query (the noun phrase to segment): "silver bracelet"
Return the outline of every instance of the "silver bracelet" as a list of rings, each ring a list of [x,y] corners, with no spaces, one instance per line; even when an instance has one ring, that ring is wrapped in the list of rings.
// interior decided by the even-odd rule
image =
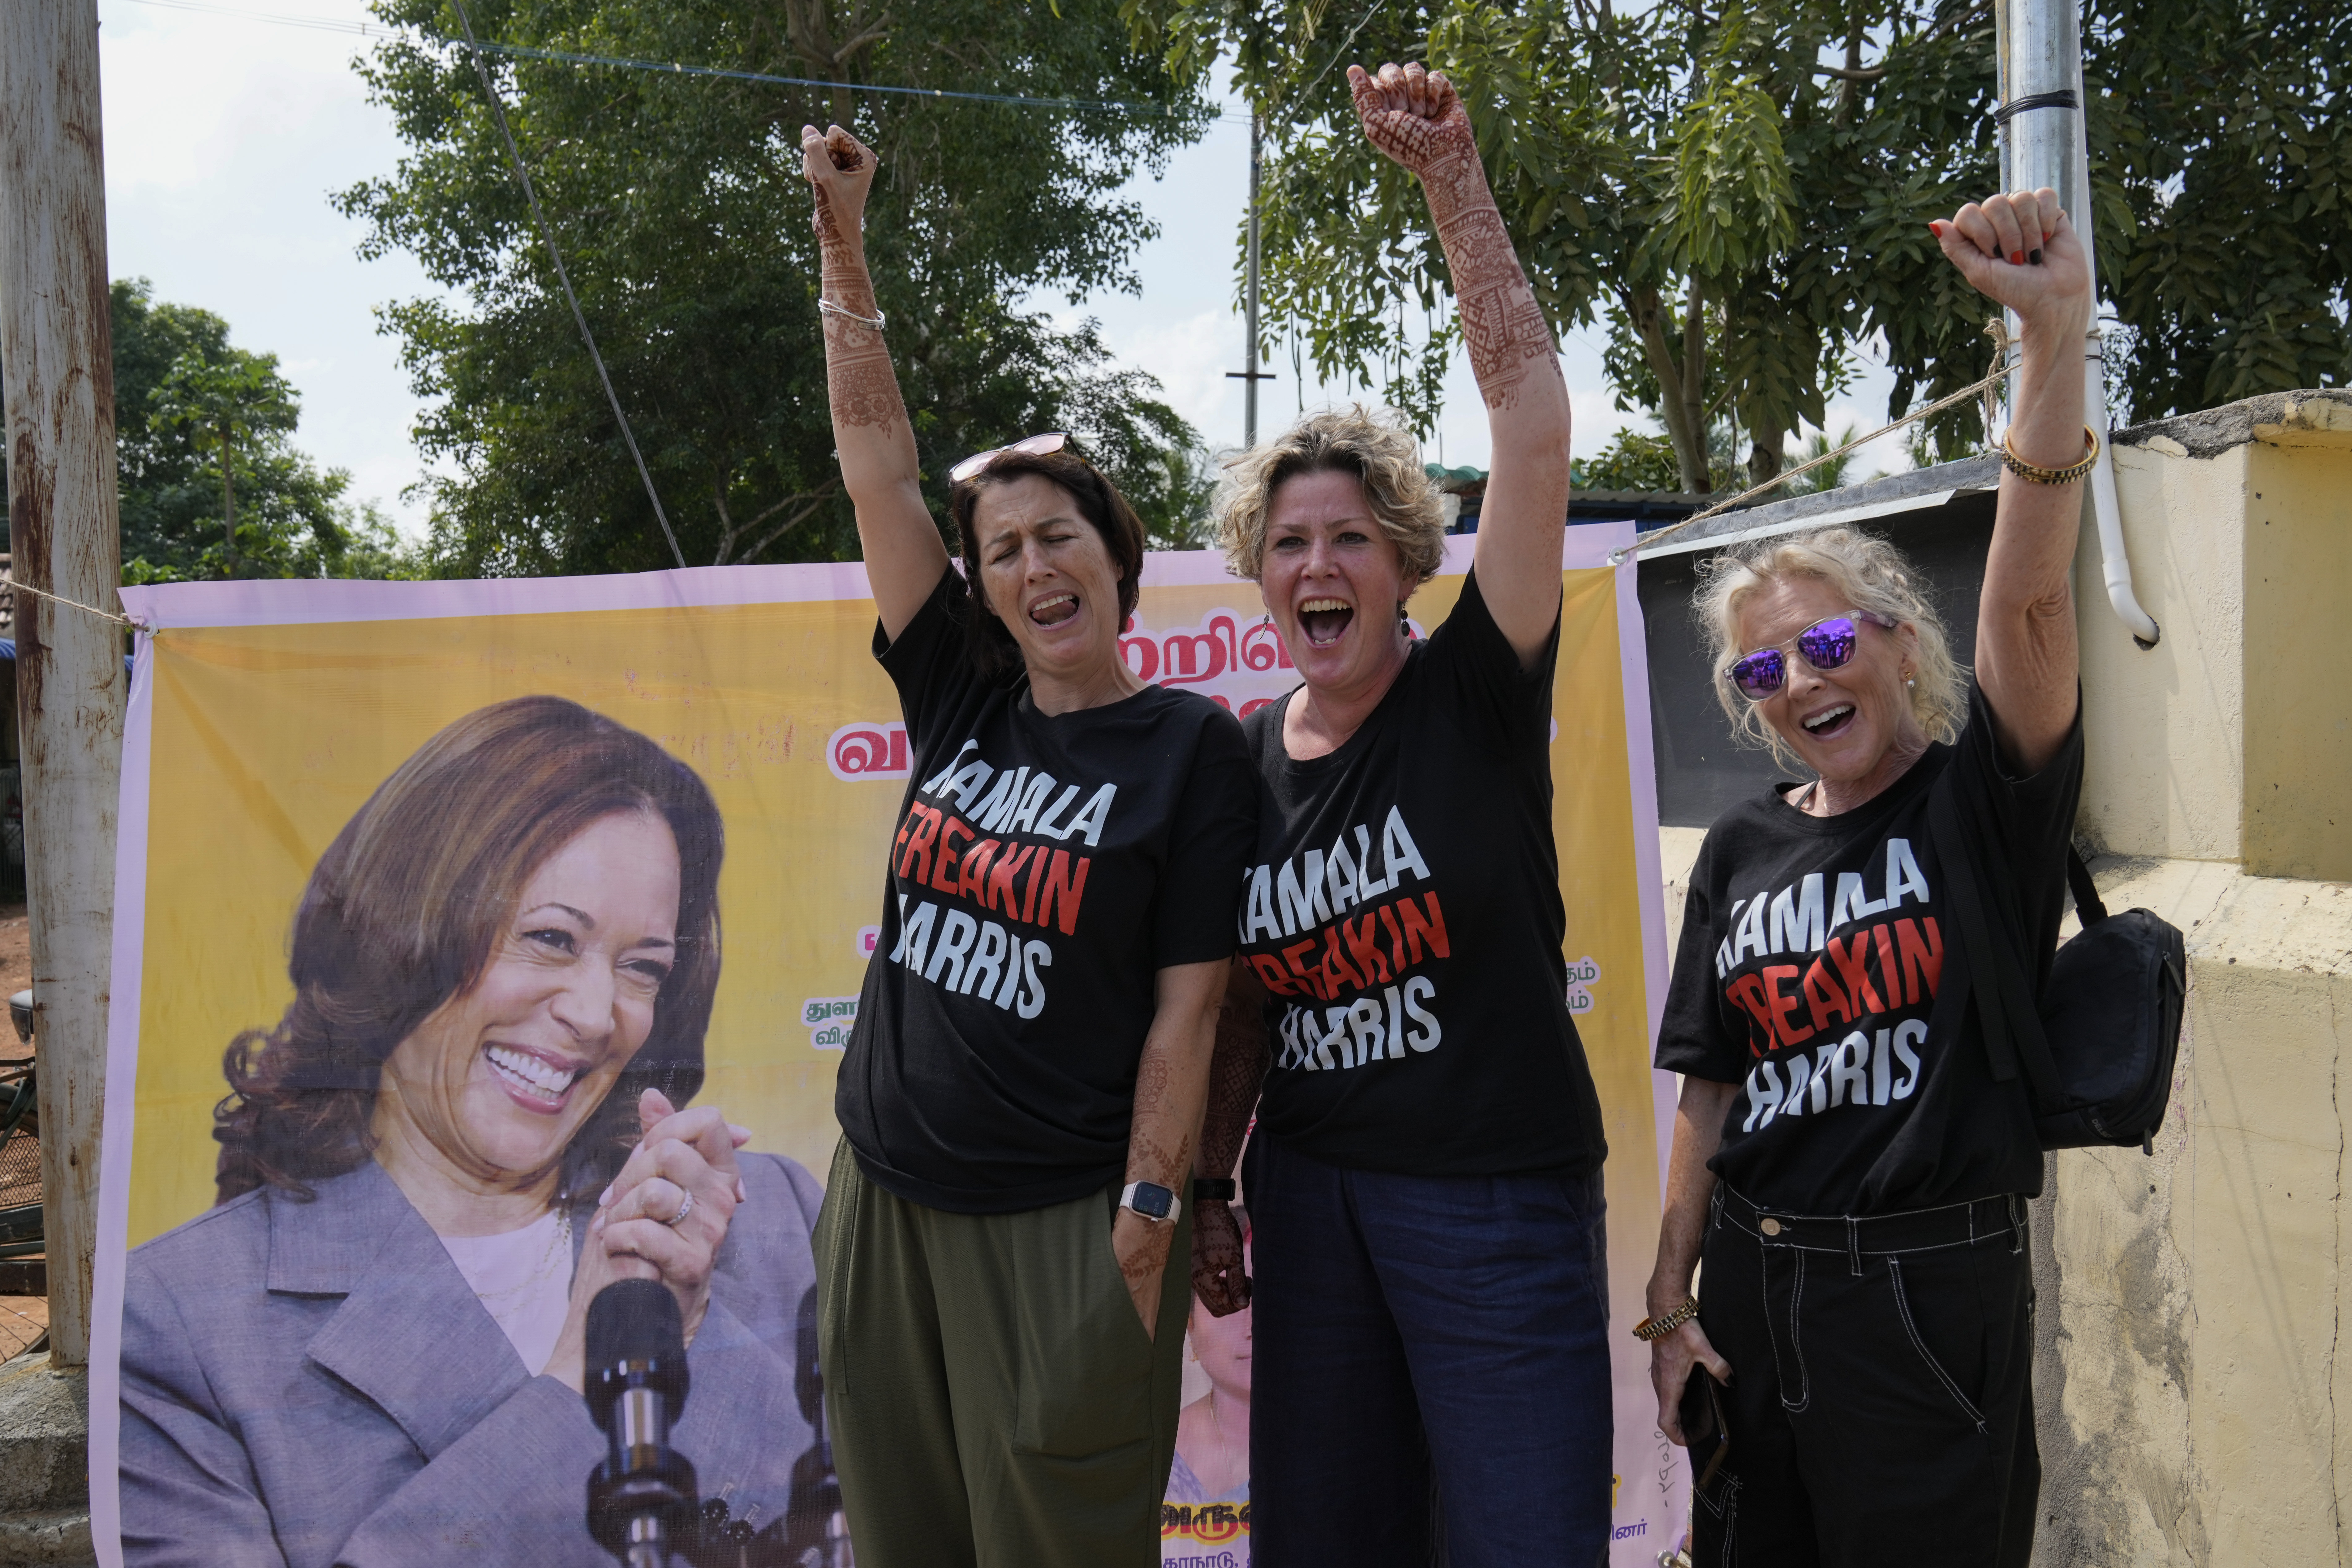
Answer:
[[[821,313],[832,314],[866,326],[878,331],[885,329],[887,316],[877,309],[876,314],[870,318],[850,310],[820,295],[816,300]]]

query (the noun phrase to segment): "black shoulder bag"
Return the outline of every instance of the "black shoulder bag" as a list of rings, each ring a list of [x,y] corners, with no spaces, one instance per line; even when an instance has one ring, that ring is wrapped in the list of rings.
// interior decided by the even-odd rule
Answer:
[[[2040,1142],[2044,1149],[2138,1144],[2148,1153],[2168,1102],[2185,1001],[2185,942],[2180,931],[2144,907],[2109,915],[2079,854],[2067,848],[2067,873],[2083,930],[2056,952],[2047,988],[2036,998],[2026,969],[2009,943],[1996,938],[1972,852],[1948,789],[1933,788],[1928,824],[1935,837],[1995,1079],[2014,1080],[2021,1068],[2031,1088]]]

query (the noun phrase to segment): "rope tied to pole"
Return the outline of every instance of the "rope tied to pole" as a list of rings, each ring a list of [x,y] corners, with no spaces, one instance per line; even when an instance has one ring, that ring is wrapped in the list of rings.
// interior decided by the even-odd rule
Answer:
[[[1717,516],[1895,431],[1929,417],[1970,398],[1990,395],[2007,374],[2007,342],[1999,317],[1986,330],[1996,337],[1995,365],[1984,377],[1878,428],[1773,477],[1702,511],[1637,540],[1633,544],[1612,552],[1607,560],[1612,568],[1686,529]],[[1986,427],[1989,436],[1991,423],[1989,412]]]
[[[63,597],[12,578],[4,584],[5,590],[27,594],[42,600],[82,612],[116,624],[150,637],[158,636],[159,632],[144,622]]]

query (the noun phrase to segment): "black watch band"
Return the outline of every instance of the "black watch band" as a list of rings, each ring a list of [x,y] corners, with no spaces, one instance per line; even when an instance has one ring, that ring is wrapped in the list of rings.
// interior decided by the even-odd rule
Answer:
[[[1196,1204],[1204,1201],[1231,1201],[1236,1194],[1238,1184],[1232,1178],[1197,1178],[1192,1182],[1192,1197]]]

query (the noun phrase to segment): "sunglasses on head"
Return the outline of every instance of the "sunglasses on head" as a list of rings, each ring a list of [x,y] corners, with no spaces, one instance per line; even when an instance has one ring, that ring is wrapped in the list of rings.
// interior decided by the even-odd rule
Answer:
[[[1795,650],[1813,670],[1825,672],[1841,668],[1852,659],[1859,644],[1858,622],[1866,622],[1892,631],[1899,623],[1874,613],[1857,610],[1843,616],[1826,617],[1803,629],[1793,641]],[[1780,690],[1787,680],[1787,662],[1782,647],[1768,647],[1748,652],[1733,662],[1726,673],[1734,686],[1751,701],[1762,701]]]
[[[986,469],[995,458],[1007,453],[1019,453],[1041,457],[1060,450],[1070,441],[1066,432],[1050,432],[1033,436],[1015,442],[971,456],[956,463],[949,471],[950,484],[966,482]]]

